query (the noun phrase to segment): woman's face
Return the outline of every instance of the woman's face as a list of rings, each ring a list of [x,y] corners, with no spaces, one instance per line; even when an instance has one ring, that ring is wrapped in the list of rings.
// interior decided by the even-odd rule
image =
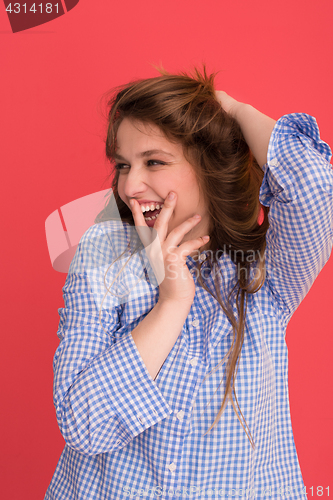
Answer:
[[[118,192],[121,199],[130,208],[130,200],[134,198],[143,206],[150,205],[154,202],[161,205],[170,191],[176,192],[177,196],[176,206],[168,224],[168,235],[175,227],[196,214],[200,214],[202,219],[184,238],[182,242],[208,234],[209,218],[206,206],[199,192],[199,188],[193,167],[185,158],[181,144],[170,142],[156,125],[125,118],[120,124],[117,134],[117,147],[115,160],[119,171]],[[153,227],[155,220],[146,221],[148,226]]]

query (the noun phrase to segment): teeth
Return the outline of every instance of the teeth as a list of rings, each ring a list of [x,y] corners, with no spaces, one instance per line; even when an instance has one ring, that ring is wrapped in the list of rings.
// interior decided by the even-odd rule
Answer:
[[[141,209],[142,213],[146,212],[147,211],[152,211],[156,209],[162,209],[163,205],[162,203],[161,205],[157,204],[156,206],[153,204],[149,205],[151,206],[147,205],[148,206],[141,205]]]
[[[151,217],[145,217],[146,222],[147,221],[149,220],[153,220],[157,219],[157,218],[159,214],[156,215]]]

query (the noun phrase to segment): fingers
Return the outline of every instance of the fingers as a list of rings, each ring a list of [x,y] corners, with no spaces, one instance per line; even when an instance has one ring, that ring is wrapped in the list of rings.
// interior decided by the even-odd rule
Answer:
[[[176,193],[170,192],[164,202],[163,207],[153,227],[155,228],[162,243],[166,240],[170,249],[179,246],[185,235],[191,231],[201,220],[201,217],[198,213],[177,226],[168,234],[168,226],[176,205],[177,197]],[[203,245],[202,240],[199,246],[196,243],[194,249],[198,248]]]
[[[194,215],[196,216],[191,217],[172,230],[168,236],[168,241],[169,245],[175,246],[179,246],[187,233],[189,233],[201,220],[201,216],[198,214]]]
[[[166,239],[168,230],[168,224],[173,213],[176,203],[177,196],[174,192],[170,192],[167,197],[163,203],[163,207],[154,225],[154,228],[157,232],[162,242]]]
[[[178,249],[180,252],[180,254],[184,261],[184,264],[186,261],[186,257],[192,253],[193,251],[197,250],[204,245],[209,241],[209,237],[210,236],[206,235],[192,240],[190,240],[182,244]]]
[[[189,240],[185,242],[178,247],[174,246],[169,247],[169,251],[167,259],[170,263],[176,263],[177,261],[181,262],[182,266],[186,264],[186,260],[189,255],[196,251],[199,251],[200,248],[208,242],[210,237],[207,235],[204,236],[195,238],[196,239]]]
[[[146,225],[142,211],[140,205],[135,199],[132,199],[129,201],[131,208],[135,224],[136,225]]]
[[[154,225],[154,229],[157,233],[159,240],[163,246],[165,241],[167,244],[165,249],[178,247],[185,236],[188,233],[200,222],[201,217],[198,213],[177,226],[168,234],[169,223],[174,211],[176,205],[177,197],[176,193],[170,192],[163,203],[163,207]],[[146,248],[151,244],[154,239],[151,229],[147,225],[139,203],[136,200],[132,199],[130,203],[136,228],[139,234],[140,239]],[[195,239],[194,247],[190,247],[189,253],[203,245],[202,239]],[[205,241],[207,242],[209,238]]]
[[[225,111],[233,117],[235,113],[235,109],[238,103],[238,102],[224,91],[215,91],[215,95],[221,106],[224,110]]]
[[[143,245],[146,247],[151,244],[151,238],[152,238],[150,229],[147,225],[142,212],[140,204],[135,200],[131,198],[130,204],[136,229]]]

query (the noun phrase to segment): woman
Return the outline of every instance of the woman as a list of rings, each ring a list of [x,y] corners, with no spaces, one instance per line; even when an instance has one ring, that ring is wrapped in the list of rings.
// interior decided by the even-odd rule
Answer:
[[[113,192],[122,221],[110,220],[108,206],[81,240],[64,287],[65,308],[60,309],[59,344],[54,360],[54,400],[60,429],[67,442],[45,499],[195,498],[306,498],[292,433],[287,388],[287,350],[284,337],[288,322],[328,258],[332,247],[332,176],[330,147],[321,141],[315,119],[305,114],[285,115],[276,122],[253,108],[213,89],[214,76],[196,71],[194,76],[167,74],[125,85],[110,102],[106,154],[115,167]],[[137,233],[145,248],[131,245]]]

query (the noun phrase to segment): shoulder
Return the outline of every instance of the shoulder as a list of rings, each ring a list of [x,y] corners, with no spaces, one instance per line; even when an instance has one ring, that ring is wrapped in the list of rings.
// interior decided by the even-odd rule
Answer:
[[[113,260],[124,252],[129,249],[129,243],[134,232],[132,226],[119,220],[110,220],[101,222],[93,225],[86,230],[80,240],[74,257],[71,264],[69,273],[80,271],[82,265],[85,270],[92,267],[94,268],[105,265]]]
[[[80,240],[79,246],[82,248],[91,247],[97,247],[100,252],[111,249],[118,250],[122,248],[126,249],[133,233],[133,228],[127,223],[117,220],[111,220],[109,221],[104,221],[93,225],[84,233]]]
[[[104,237],[110,237],[111,234],[118,236],[123,236],[127,235],[129,231],[131,226],[127,223],[123,222],[120,220],[110,220],[97,223],[88,228],[81,238],[80,243],[91,239]]]

